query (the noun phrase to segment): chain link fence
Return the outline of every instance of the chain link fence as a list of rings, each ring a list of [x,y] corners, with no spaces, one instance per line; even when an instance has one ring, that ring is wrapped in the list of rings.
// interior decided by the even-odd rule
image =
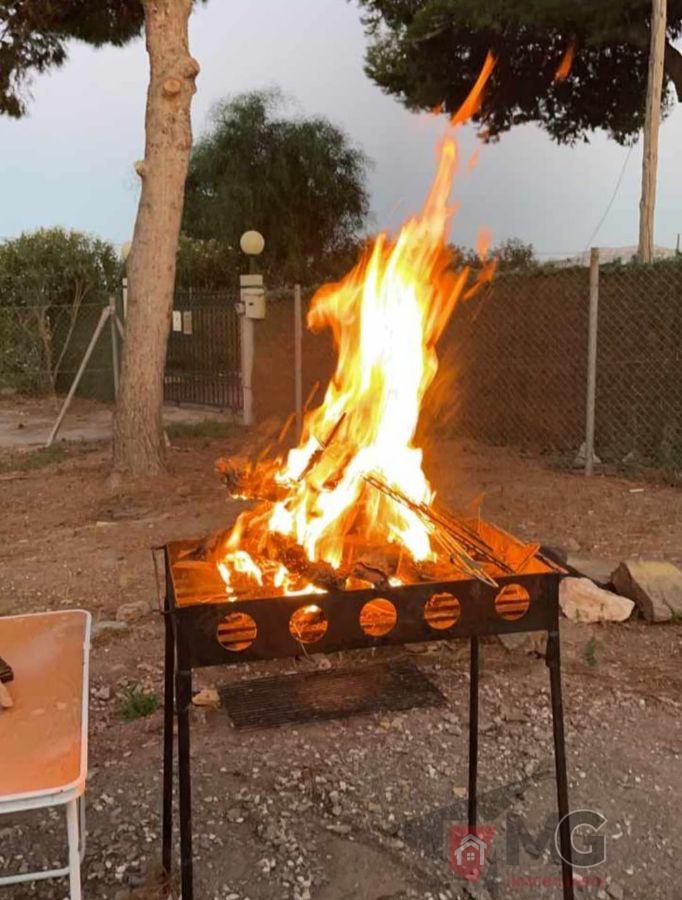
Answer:
[[[30,396],[65,393],[73,381],[102,313],[103,303],[81,304],[77,307],[61,305],[33,305],[29,304],[0,306],[0,391],[6,394],[17,393]],[[107,401],[114,399],[114,389],[111,337],[107,326],[96,345],[81,379],[78,394]]]
[[[458,308],[443,343],[445,356],[455,369],[456,432],[491,443],[526,447],[547,452],[567,451],[575,454],[585,441],[586,423],[590,290],[588,268],[544,268],[525,272],[499,275],[484,295]],[[648,265],[602,265],[598,273],[595,414],[595,451],[603,462],[657,467],[679,473],[682,468],[682,262],[672,261]]]
[[[442,426],[448,433],[497,444],[574,457],[586,438],[590,304],[590,273],[587,267],[544,267],[500,275],[476,299],[459,305],[440,343],[441,370],[448,385],[445,407],[454,413]],[[676,259],[647,266],[606,264],[599,269],[595,406],[595,451],[605,463],[662,469],[679,479],[682,468],[682,261]],[[81,305],[75,315],[72,307],[29,305],[0,307],[0,389],[31,394],[67,391],[104,308],[100,304]],[[258,326],[256,345],[256,418],[290,412],[294,390],[293,290],[268,291],[268,315]],[[177,294],[169,348],[169,374],[179,367],[179,340],[192,345],[191,358],[200,344],[198,331],[205,331],[212,352],[201,355],[202,372],[207,378],[215,368],[233,390],[238,387],[238,335],[233,321],[219,327],[201,311],[219,308],[222,319],[233,316],[233,296],[203,293],[201,297]],[[98,341],[79,388],[79,394],[105,400],[113,399],[112,349],[107,327]],[[303,395],[318,381],[324,386],[334,367],[333,350],[328,339],[303,333]],[[311,294],[305,290],[305,307]]]

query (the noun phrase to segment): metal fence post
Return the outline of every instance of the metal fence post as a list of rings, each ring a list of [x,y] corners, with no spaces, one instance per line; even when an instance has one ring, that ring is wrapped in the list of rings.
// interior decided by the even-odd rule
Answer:
[[[111,330],[112,367],[113,373],[114,397],[118,398],[119,380],[119,359],[118,352],[116,319],[117,315],[116,310],[116,302],[115,298],[112,294],[109,298],[109,314]]]
[[[585,431],[585,476],[593,476],[594,456],[596,384],[599,288],[599,248],[593,247],[590,252],[589,301],[588,347],[587,370],[586,424]]]
[[[300,439],[302,432],[303,403],[302,398],[302,313],[301,290],[300,284],[296,284],[294,288],[294,353],[295,375],[295,395],[296,429],[297,437]]]

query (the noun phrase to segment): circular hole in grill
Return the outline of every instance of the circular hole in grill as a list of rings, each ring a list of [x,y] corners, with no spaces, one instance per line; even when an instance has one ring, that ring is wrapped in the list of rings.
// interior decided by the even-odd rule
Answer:
[[[298,608],[292,615],[289,624],[289,630],[294,639],[303,643],[313,643],[321,639],[327,631],[328,623],[322,610],[316,604]]]
[[[530,595],[526,588],[518,584],[509,584],[502,588],[497,595],[495,599],[495,608],[498,615],[502,618],[508,621],[513,621],[519,619],[524,616],[528,609],[530,604]]]
[[[359,619],[361,628],[366,635],[372,637],[380,637],[390,633],[397,621],[397,612],[393,603],[386,598],[377,598],[366,603],[362,608]]]
[[[459,600],[453,595],[449,593],[439,593],[431,596],[427,602],[424,609],[424,617],[428,625],[432,628],[438,630],[444,630],[455,625],[459,619],[461,610]]]
[[[244,612],[235,612],[226,616],[220,621],[217,631],[217,638],[220,644],[227,650],[235,652],[247,649],[255,640],[257,633],[257,627],[253,618]]]

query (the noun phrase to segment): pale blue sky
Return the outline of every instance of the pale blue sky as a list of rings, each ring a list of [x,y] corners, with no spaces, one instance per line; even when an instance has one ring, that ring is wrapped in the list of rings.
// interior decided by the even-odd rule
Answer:
[[[194,134],[202,133],[212,104],[227,94],[277,84],[296,99],[300,112],[325,114],[347,132],[375,162],[370,177],[372,228],[393,227],[419,206],[432,175],[435,143],[442,125],[431,117],[411,114],[377,88],[363,73],[364,38],[356,5],[339,0],[212,0],[195,12],[191,24],[191,50],[202,66],[193,107]],[[95,50],[74,43],[68,62],[59,70],[34,81],[30,116],[19,122],[0,117],[0,172],[2,176],[0,236],[5,237],[41,226],[56,225],[83,229],[121,243],[131,234],[137,200],[137,180],[131,164],[142,155],[147,62],[143,44],[139,40],[125,48]],[[611,196],[627,151],[599,135],[589,144],[572,148],[558,147],[536,128],[528,125],[504,136],[499,144],[483,147],[474,174],[457,182],[454,196],[461,204],[452,240],[471,245],[480,225],[492,229],[494,242],[513,236],[532,242],[541,254],[567,255],[584,249]],[[682,180],[679,176],[682,138],[682,108],[678,107],[662,126],[655,243],[674,247],[677,232],[682,230]],[[631,153],[618,196],[595,242],[605,247],[636,244],[641,155],[639,146]],[[474,135],[468,130],[461,136],[465,159],[476,145]]]

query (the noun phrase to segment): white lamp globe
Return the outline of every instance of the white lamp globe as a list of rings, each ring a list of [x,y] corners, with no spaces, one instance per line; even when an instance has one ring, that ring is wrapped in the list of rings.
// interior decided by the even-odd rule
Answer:
[[[240,239],[240,248],[246,255],[253,256],[261,255],[265,245],[265,241],[262,235],[258,231],[250,230],[244,233]]]

